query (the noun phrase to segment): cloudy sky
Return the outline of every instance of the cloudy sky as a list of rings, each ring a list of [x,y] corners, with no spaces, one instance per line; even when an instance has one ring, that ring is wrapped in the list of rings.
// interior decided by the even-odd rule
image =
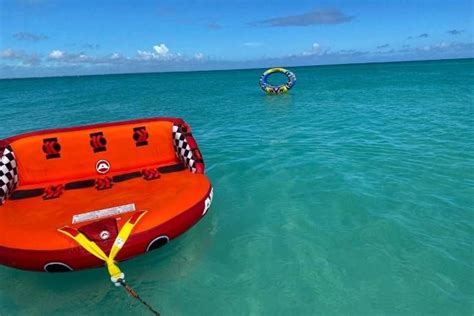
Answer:
[[[383,1],[377,0],[367,1],[227,0],[124,1],[120,0],[0,0],[0,78],[41,76],[141,72],[199,70],[348,63],[474,57],[473,23],[473,1],[442,1]]]

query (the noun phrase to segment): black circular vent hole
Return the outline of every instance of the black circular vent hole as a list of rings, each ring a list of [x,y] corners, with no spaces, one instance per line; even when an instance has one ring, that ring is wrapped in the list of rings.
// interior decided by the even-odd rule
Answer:
[[[44,266],[44,270],[47,272],[53,273],[62,272],[66,272],[73,271],[73,269],[67,265],[63,263],[59,262],[51,262],[53,263],[48,263]]]
[[[169,237],[164,235],[162,236],[160,236],[151,241],[148,246],[146,251],[148,252],[156,249],[160,248],[165,245],[169,242]]]

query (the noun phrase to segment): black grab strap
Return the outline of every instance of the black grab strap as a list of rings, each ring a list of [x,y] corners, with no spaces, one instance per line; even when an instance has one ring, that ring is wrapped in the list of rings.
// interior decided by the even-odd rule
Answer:
[[[44,194],[45,190],[46,189],[40,188],[36,189],[20,190],[17,190],[13,191],[11,195],[9,197],[10,200],[16,200],[20,199],[36,197],[41,196]]]
[[[128,173],[120,175],[113,176],[112,178],[113,182],[121,182],[132,179],[142,177],[142,173],[139,171],[136,172]]]
[[[93,179],[88,179],[90,180],[85,180],[77,181],[66,183],[64,187],[66,191],[67,190],[71,190],[87,188],[96,186],[95,185],[95,180]]]
[[[17,190],[13,191],[9,198],[11,200],[17,200],[21,199],[37,197],[42,196],[45,192],[45,188],[34,188],[36,189]],[[65,184],[64,187],[65,190],[73,190],[93,187],[97,184],[95,179],[88,179],[84,180],[70,182]],[[135,172],[127,173],[119,175],[113,176],[112,179],[113,182],[121,182],[129,180],[136,178],[142,177],[142,171],[137,171]],[[157,168],[158,172],[163,174],[167,173],[178,172],[186,169],[186,167],[181,163],[177,164]]]
[[[181,163],[179,164],[178,164],[167,166],[162,167],[158,168],[158,171],[163,174],[166,173],[178,172],[179,171],[186,170],[186,167],[184,166],[185,165]]]

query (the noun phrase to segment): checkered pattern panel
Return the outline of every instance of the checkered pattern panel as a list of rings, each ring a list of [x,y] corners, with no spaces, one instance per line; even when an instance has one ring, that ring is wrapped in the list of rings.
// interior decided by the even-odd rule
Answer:
[[[7,147],[3,149],[3,153],[0,157],[0,205],[4,203],[4,201],[15,188],[18,182],[18,175],[15,157],[11,147],[7,146]]]
[[[175,150],[178,157],[186,166],[191,172],[195,173],[196,171],[195,166],[196,162],[191,148],[186,140],[185,134],[181,132],[179,125],[173,125],[173,138]]]

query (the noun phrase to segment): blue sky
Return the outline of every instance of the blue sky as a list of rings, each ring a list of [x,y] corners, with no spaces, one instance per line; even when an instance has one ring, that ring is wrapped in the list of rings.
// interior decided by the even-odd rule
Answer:
[[[307,65],[474,57],[473,28],[473,1],[289,1],[263,1],[259,0],[225,1],[155,1],[19,0],[0,0],[0,77],[18,77],[136,72],[174,71]]]

